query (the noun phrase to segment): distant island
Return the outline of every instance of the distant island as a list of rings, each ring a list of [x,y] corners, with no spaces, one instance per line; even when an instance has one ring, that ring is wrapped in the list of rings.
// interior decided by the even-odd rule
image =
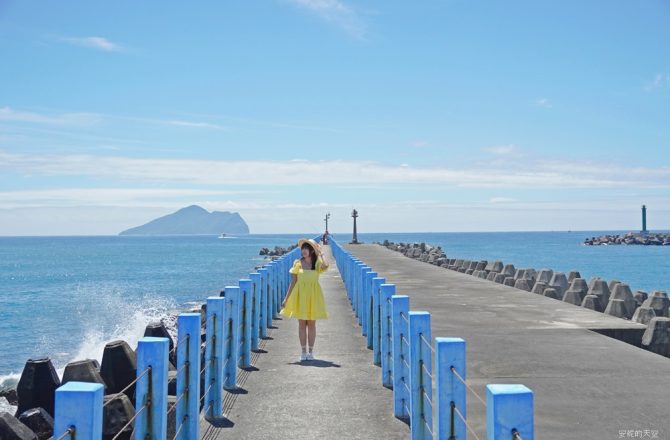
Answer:
[[[191,205],[173,213],[153,220],[143,225],[122,231],[118,235],[206,235],[233,234],[238,235],[249,234],[249,227],[242,217],[237,213],[213,211],[211,213],[198,205]]]

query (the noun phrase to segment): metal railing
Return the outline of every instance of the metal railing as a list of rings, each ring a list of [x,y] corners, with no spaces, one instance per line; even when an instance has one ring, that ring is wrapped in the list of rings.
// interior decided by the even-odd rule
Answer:
[[[468,421],[466,407],[466,390],[470,392],[484,407],[487,417],[486,431],[489,438],[534,439],[533,391],[520,384],[486,384],[486,399],[482,398],[465,379],[465,341],[460,338],[430,337],[430,313],[422,311],[409,311],[409,296],[396,294],[395,285],[388,282],[346,250],[330,236],[331,248],[342,278],[348,298],[365,335],[372,328],[373,338],[368,333],[368,347],[373,350],[373,362],[382,367],[382,385],[393,389],[394,416],[410,421],[410,438],[415,439],[465,439],[468,433],[475,439],[479,440],[484,427],[473,427]],[[433,386],[437,391],[433,397]]]
[[[240,280],[238,286],[225,286],[222,296],[207,297],[206,317],[203,325],[200,313],[183,313],[178,315],[176,344],[170,349],[170,339],[166,337],[144,337],[138,341],[136,377],[118,393],[125,393],[135,386],[135,412],[115,434],[113,440],[127,432],[129,427],[133,428],[132,436],[136,439],[155,438],[166,439],[168,415],[175,413],[174,440],[199,440],[199,418],[202,411],[206,417],[217,418],[223,416],[224,390],[233,391],[237,386],[237,367],[243,368],[251,365],[251,350],[259,348],[259,340],[267,335],[267,331],[279,311],[290,276],[288,270],[301,249],[296,248]],[[103,384],[73,381],[60,386],[55,393],[54,433],[60,433],[55,440],[97,438],[102,438],[102,413],[114,398],[103,404],[104,388]],[[176,359],[176,394],[174,402],[168,409],[168,375],[169,359]],[[205,364],[201,365],[201,325],[205,327]],[[207,387],[201,391],[200,380],[204,375]]]

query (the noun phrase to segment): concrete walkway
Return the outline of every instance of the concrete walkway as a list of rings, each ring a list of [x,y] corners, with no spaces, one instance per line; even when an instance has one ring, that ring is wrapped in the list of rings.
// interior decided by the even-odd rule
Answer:
[[[431,336],[462,337],[466,342],[468,383],[485,399],[485,384],[490,383],[522,383],[534,391],[536,438],[543,440],[645,438],[670,439],[670,359],[589,330],[594,329],[616,332],[638,332],[643,326],[555,300],[421,262],[375,244],[345,245],[344,247],[397,287],[396,293],[410,295],[410,310],[431,312]],[[468,392],[468,418],[480,440],[485,438],[485,407]]]
[[[329,319],[316,321],[317,333],[314,349],[315,361],[300,361],[300,345],[298,337],[298,320],[279,317],[269,335],[271,339],[264,339],[260,346],[265,352],[252,354],[252,371],[239,370],[238,385],[244,390],[238,394],[227,393],[224,402],[225,419],[215,426],[201,419],[201,437],[208,440],[219,439],[376,439],[409,439],[409,426],[394,417],[392,391],[382,386],[380,368],[372,364],[372,351],[366,348],[366,341],[354,315],[329,246],[324,246],[324,252],[331,263],[329,270],[321,275],[320,282],[324,292]]]

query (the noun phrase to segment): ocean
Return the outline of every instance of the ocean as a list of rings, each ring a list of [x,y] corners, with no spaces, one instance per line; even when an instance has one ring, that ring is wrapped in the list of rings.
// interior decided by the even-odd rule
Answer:
[[[16,383],[27,358],[49,356],[60,374],[68,362],[88,358],[101,359],[104,343],[117,339],[124,339],[133,347],[141,336],[147,323],[164,318],[205,301],[207,296],[216,295],[226,285],[234,284],[267,260],[258,255],[262,247],[289,246],[305,235],[312,238],[314,234],[252,235],[223,239],[212,236],[133,237],[126,236],[50,237],[0,237],[0,367],[0,386]],[[575,232],[443,233],[361,233],[358,240],[369,243],[386,239],[396,242],[421,242],[441,246],[450,258],[501,260],[521,268],[551,268],[558,271],[579,270],[584,278],[599,276],[608,280],[616,279],[629,284],[633,290],[666,290],[670,288],[670,247],[634,246],[582,246],[584,238],[607,233],[601,231]],[[352,234],[333,234],[341,242],[349,242]]]

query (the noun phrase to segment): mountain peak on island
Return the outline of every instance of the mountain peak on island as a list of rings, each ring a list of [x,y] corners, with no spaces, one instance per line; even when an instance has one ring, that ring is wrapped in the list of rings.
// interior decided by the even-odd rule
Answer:
[[[237,212],[219,211],[209,212],[205,209],[197,205],[190,205],[168,215],[153,220],[143,225],[122,231],[119,235],[218,235],[222,233],[231,234],[249,234],[248,226],[242,217]]]
[[[191,205],[180,209],[174,213],[172,214],[185,213],[194,213],[209,214],[209,212],[205,209],[198,205]]]

